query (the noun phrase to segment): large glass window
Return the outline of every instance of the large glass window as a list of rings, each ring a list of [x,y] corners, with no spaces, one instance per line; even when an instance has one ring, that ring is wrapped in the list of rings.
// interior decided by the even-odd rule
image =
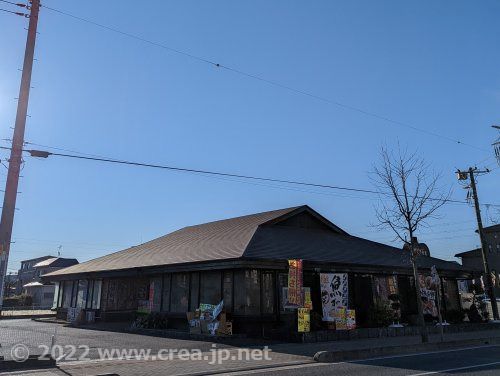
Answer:
[[[274,274],[270,272],[265,272],[267,273],[262,273],[262,312],[265,314],[274,314],[274,284],[273,280]]]
[[[53,299],[52,309],[54,309],[58,307],[59,296],[60,292],[60,284],[59,282],[55,282],[54,294]]]
[[[234,310],[236,314],[256,315],[260,315],[260,279],[258,270],[254,269],[250,270],[242,270],[234,272],[234,284],[236,287],[234,297]]]
[[[196,310],[199,306],[199,290],[200,274],[197,272],[193,272],[195,273],[191,273],[190,294],[190,310],[192,311]]]
[[[224,309],[228,312],[232,312],[233,289],[233,272],[231,271],[227,271],[223,273],[223,291]]]
[[[278,286],[279,302],[280,312],[285,312],[284,303],[283,289],[288,287],[288,275],[283,273],[278,274]]]
[[[221,273],[217,271],[215,272],[205,272],[201,274],[200,289],[200,303],[211,304],[218,304],[221,299]]]
[[[77,307],[85,308],[86,307],[87,295],[88,281],[86,280],[79,280],[78,284],[77,303],[76,301]]]
[[[64,281],[63,290],[63,297],[61,306],[64,308],[69,308],[71,305],[71,301],[73,286],[73,281]]]
[[[153,312],[159,312],[161,308],[162,290],[162,278],[160,277],[155,277],[157,278],[152,278],[150,281],[150,289],[149,293],[153,295],[149,297],[149,298],[152,303],[151,310]]]
[[[163,277],[163,290],[162,307],[162,311],[166,312],[170,311],[170,290],[171,274],[165,274]]]
[[[189,296],[189,273],[176,273],[172,275],[171,294],[171,312],[187,312],[188,308]]]
[[[72,287],[71,298],[71,307],[76,307],[77,301],[78,282],[79,281],[73,281]]]
[[[92,295],[90,300],[91,308],[94,309],[100,309],[100,305],[102,286],[102,280],[94,280],[93,282],[93,286]]]

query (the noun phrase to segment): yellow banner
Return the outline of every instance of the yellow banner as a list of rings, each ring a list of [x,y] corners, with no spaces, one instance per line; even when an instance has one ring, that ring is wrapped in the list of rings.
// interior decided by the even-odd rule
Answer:
[[[308,309],[306,308],[298,308],[297,313],[298,311],[298,332],[310,332],[310,314]]]

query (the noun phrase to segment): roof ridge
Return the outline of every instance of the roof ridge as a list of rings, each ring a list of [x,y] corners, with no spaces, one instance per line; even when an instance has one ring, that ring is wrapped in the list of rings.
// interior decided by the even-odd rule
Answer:
[[[233,217],[221,219],[211,221],[183,227],[176,231],[182,230],[183,229],[196,227],[211,224],[230,221],[239,219],[243,219],[251,217],[256,216],[267,214],[271,214],[271,213],[284,211],[283,215],[289,212],[291,212],[302,207],[306,207],[308,205],[298,205],[300,206],[289,207],[260,212],[254,213]],[[267,220],[261,223],[269,222]]]

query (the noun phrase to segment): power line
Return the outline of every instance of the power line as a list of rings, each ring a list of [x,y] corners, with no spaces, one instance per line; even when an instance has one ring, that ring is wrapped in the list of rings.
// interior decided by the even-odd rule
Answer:
[[[6,12],[12,14],[14,14],[20,16],[27,17],[28,15],[24,13],[20,12],[17,12],[1,8],[0,7],[0,11]]]
[[[0,2],[1,2],[13,5],[20,7],[22,7],[26,8],[26,4],[18,3],[13,2],[5,0],[0,0]]]
[[[251,79],[257,80],[282,89],[301,95],[305,96],[333,105],[371,117],[384,121],[390,124],[406,128],[455,143],[473,148],[482,151],[487,151],[487,150],[451,137],[421,128],[415,126],[408,123],[399,121],[358,107],[346,104],[303,90],[295,88],[267,78],[215,62],[206,58],[183,51],[155,41],[100,23],[61,10],[46,6],[44,8],[57,13],[98,27],[148,44],[208,64]]]
[[[161,169],[172,171],[198,174],[218,177],[244,179],[252,181],[257,181],[277,183],[311,187],[327,189],[331,189],[354,192],[390,196],[391,194],[374,190],[359,188],[317,183],[295,180],[280,179],[263,177],[251,175],[246,175],[204,170],[164,165],[154,164],[114,159],[106,157],[95,157],[80,155],[61,153],[56,153],[39,150],[28,150],[24,149],[22,150],[34,157],[46,158],[49,156],[57,156],[76,159],[80,159],[100,162],[111,163]],[[450,199],[445,199],[444,202],[450,203],[469,204],[465,201]],[[4,149],[9,150],[9,147],[0,146],[0,149]],[[442,200],[438,198],[427,198],[430,200]],[[482,205],[499,206],[500,204],[489,204]],[[410,195],[409,197],[414,197]]]

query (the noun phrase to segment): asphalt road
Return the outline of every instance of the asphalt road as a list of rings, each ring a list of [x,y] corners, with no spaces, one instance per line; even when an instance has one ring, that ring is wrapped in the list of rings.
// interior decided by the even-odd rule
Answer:
[[[88,360],[84,361],[68,359],[60,359],[60,370],[45,371],[46,376],[59,375],[86,376],[107,373],[115,373],[122,376],[180,375],[205,374],[216,372],[227,376],[268,374],[280,376],[284,375],[297,376],[332,375],[337,376],[419,376],[444,374],[480,376],[500,375],[500,345],[483,346],[464,349],[380,358],[361,361],[326,364],[313,362],[306,350],[315,346],[302,345],[304,351],[300,354],[289,346],[275,346],[271,361],[227,361],[222,364],[210,365],[205,361],[157,360],[126,360],[96,361],[99,357],[98,348],[152,349],[152,354],[164,349],[198,349],[204,353],[212,351],[213,342],[181,340],[125,333],[121,333],[65,327],[58,324],[41,323],[28,320],[2,320],[0,324],[0,352],[7,355],[14,344],[23,343],[34,353],[40,344],[49,344],[52,335],[56,334],[56,344],[64,347],[68,345],[89,347]],[[233,354],[240,350],[236,347],[217,344],[218,349],[226,348]],[[78,357],[81,352],[72,355]],[[40,374],[38,371],[30,374]]]
[[[270,374],[274,376],[318,376],[322,375],[343,376],[411,376],[441,375],[496,376],[500,375],[500,346],[496,345],[445,351],[412,355],[396,356],[361,361],[326,364],[317,363],[286,367],[279,367],[271,369],[224,373],[223,376],[257,375]]]
[[[128,333],[120,333],[97,330],[82,329],[64,326],[59,324],[37,322],[29,319],[13,320],[0,320],[0,353],[9,359],[12,347],[18,344],[26,345],[32,355],[40,355],[43,351],[45,346],[50,346],[52,334],[55,336],[55,344],[61,347],[63,351],[67,353],[70,346],[76,346],[76,351],[69,360],[77,360],[82,355],[91,360],[100,358],[97,349],[113,349],[117,348],[130,349],[151,349],[152,354],[162,349],[199,349],[204,352],[211,350],[212,342],[185,340],[148,336]],[[217,344],[218,348],[228,347],[221,344]],[[88,346],[89,352],[85,353]],[[65,361],[64,357],[59,361]]]

